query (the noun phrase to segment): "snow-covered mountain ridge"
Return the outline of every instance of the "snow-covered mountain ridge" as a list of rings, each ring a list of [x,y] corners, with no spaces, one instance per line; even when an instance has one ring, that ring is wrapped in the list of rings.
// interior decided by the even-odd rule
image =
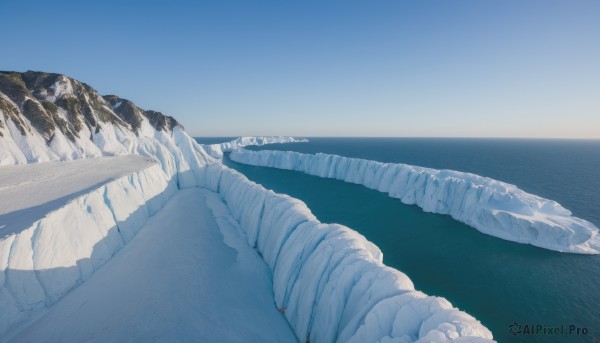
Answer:
[[[176,120],[158,112],[142,110],[129,101],[115,96],[101,96],[92,87],[63,75],[29,71],[24,73],[10,72],[0,72],[0,161],[0,165],[74,159],[78,158],[132,153],[136,149],[135,144],[139,138],[158,138],[162,135],[172,135],[174,128],[182,128]]]
[[[491,332],[473,317],[455,308],[445,299],[426,295],[416,290],[406,275],[383,264],[380,250],[355,231],[340,225],[320,223],[300,200],[270,191],[225,166],[209,154],[206,147],[196,143],[176,121],[152,111],[145,111],[118,97],[101,97],[89,86],[61,75],[29,72],[25,73],[1,73],[0,81],[1,117],[0,164],[33,163],[54,160],[67,160],[105,155],[124,155],[133,154],[151,157],[160,164],[113,181],[74,199],[63,207],[49,213],[29,228],[0,239],[0,341],[5,330],[53,304],[85,280],[140,230],[151,215],[160,209],[178,188],[203,187],[218,193],[241,228],[239,235],[260,253],[273,275],[274,302],[283,312],[300,341],[323,342],[397,342],[461,340],[487,342],[492,338]]]

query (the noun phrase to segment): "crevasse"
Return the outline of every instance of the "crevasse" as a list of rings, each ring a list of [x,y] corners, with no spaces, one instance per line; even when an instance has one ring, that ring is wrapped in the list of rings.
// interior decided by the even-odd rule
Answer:
[[[246,164],[299,171],[324,178],[332,178],[358,184],[387,193],[391,197],[399,199],[406,204],[417,205],[427,212],[446,214],[484,233],[511,241],[528,244],[556,251],[586,254],[600,254],[600,236],[595,225],[585,220],[572,216],[571,212],[556,202],[525,192],[513,185],[478,175],[450,170],[439,170],[402,164],[387,163],[320,153],[315,155],[286,151],[251,151],[243,149],[238,149],[231,152],[230,157],[233,161]]]

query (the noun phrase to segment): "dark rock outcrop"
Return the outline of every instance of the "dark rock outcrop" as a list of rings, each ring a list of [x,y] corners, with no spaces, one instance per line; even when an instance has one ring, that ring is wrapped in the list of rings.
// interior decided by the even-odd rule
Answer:
[[[89,85],[60,74],[30,71],[22,73],[9,71],[0,71],[0,109],[4,113],[4,117],[0,117],[0,129],[6,127],[6,121],[12,121],[23,136],[35,130],[49,143],[53,138],[57,129],[61,132],[70,140],[74,142],[77,138],[81,138],[82,128],[87,127],[92,134],[88,139],[93,139],[93,133],[98,133],[102,128],[102,124],[110,124],[124,128],[138,134],[145,117],[155,129],[170,132],[175,127],[180,125],[176,120],[159,112],[143,110],[130,101],[113,95],[102,97]]]

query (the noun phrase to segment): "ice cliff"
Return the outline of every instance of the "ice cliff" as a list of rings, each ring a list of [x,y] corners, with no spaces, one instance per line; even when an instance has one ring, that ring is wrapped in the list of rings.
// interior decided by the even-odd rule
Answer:
[[[0,239],[0,340],[7,331],[16,330],[24,321],[37,315],[87,279],[108,260],[141,229],[150,216],[157,212],[179,188],[200,186],[218,192],[242,229],[241,236],[259,252],[272,272],[275,305],[281,309],[300,341],[310,338],[311,342],[423,342],[455,340],[484,343],[492,339],[492,333],[473,317],[455,308],[445,299],[424,294],[416,290],[406,275],[383,264],[380,250],[358,233],[341,225],[320,223],[300,200],[272,192],[228,168],[210,155],[207,148],[196,143],[175,120],[156,112],[139,109],[129,102],[114,96],[101,97],[89,86],[59,74],[0,72],[0,164],[29,163],[110,155],[137,154],[154,158],[159,164],[111,182],[76,198],[61,208],[51,212],[28,228]],[[225,149],[249,142],[242,140]]]
[[[299,171],[325,178],[332,178],[363,185],[369,188],[384,192],[406,204],[416,204],[425,211],[449,215],[453,218],[469,225],[484,233],[508,240],[563,252],[587,254],[600,254],[600,236],[595,225],[582,219],[572,216],[571,212],[556,202],[527,193],[513,185],[478,175],[450,170],[439,170],[402,164],[386,163],[319,153],[314,155],[287,151],[253,151],[239,149],[231,152],[230,157],[234,161],[247,164]]]
[[[222,158],[224,152],[229,152],[233,150],[247,146],[260,146],[269,144],[284,143],[292,143],[309,142],[305,139],[285,136],[265,136],[263,137],[240,137],[231,141],[219,144],[206,145],[205,148],[210,155],[216,158]]]

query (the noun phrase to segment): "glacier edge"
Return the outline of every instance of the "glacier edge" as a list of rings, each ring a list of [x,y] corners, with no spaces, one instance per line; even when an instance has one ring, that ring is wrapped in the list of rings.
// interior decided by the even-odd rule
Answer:
[[[424,211],[448,215],[486,234],[515,242],[528,244],[556,251],[583,254],[600,254],[600,237],[597,227],[592,223],[570,215],[572,213],[556,202],[525,192],[510,184],[473,174],[447,170],[439,170],[402,164],[387,163],[320,153],[312,155],[288,151],[273,151],[269,150],[255,151],[236,149],[231,152],[230,157],[233,161],[246,164],[298,171],[325,178],[332,178],[358,184],[386,193],[391,197],[399,199],[404,203],[421,207]]]

